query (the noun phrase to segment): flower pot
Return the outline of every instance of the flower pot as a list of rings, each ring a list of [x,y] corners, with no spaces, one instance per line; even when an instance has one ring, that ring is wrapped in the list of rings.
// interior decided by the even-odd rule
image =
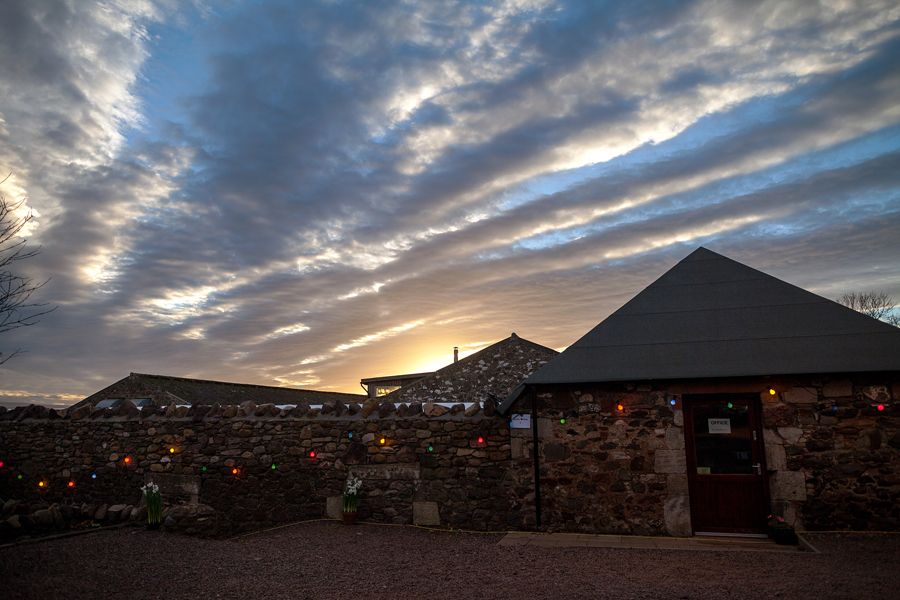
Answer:
[[[355,524],[356,520],[357,514],[356,512],[342,512],[343,520],[344,525],[351,525]]]
[[[798,543],[798,540],[795,531],[792,529],[781,529],[769,527],[768,532],[769,537],[777,544],[782,545],[794,545]]]
[[[148,522],[147,525],[147,529],[150,530],[159,530],[161,527],[161,522]]]

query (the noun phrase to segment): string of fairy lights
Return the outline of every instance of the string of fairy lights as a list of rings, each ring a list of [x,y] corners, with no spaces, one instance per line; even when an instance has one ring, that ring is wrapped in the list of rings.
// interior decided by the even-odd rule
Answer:
[[[63,477],[64,483],[52,486],[53,479],[43,474],[32,476],[22,472],[21,468],[13,467],[8,460],[0,459],[0,477],[5,476],[25,485],[32,485],[41,492],[47,492],[53,489],[64,489],[73,490],[79,486],[79,479],[73,476]],[[241,478],[245,473],[248,466],[226,461],[226,465],[218,471],[228,477]],[[484,433],[471,433],[470,443],[473,448],[488,447]],[[392,446],[395,441],[385,434],[371,438],[377,448]],[[321,449],[316,446],[306,451],[307,462],[314,461],[316,465],[320,459]],[[127,455],[113,462],[122,468],[136,467],[132,456]],[[280,465],[273,461],[267,470],[281,472],[291,469],[288,463]],[[620,402],[615,405],[616,414],[624,415],[630,408]],[[172,455],[182,453],[179,445],[171,445],[167,454]],[[359,439],[359,434],[351,431],[346,434],[348,440],[355,442]],[[435,452],[439,447],[430,441],[425,449],[429,453]],[[88,483],[98,480],[98,471],[92,471],[88,479]],[[877,412],[882,412],[886,409],[883,402],[873,406]],[[202,465],[199,470],[204,474],[210,473],[208,465]],[[776,396],[779,392],[770,387],[767,391],[769,395]],[[831,407],[832,412],[838,412],[840,408],[836,402]],[[674,398],[669,400],[670,405],[676,408],[678,401]],[[105,467],[99,473],[102,477],[109,471]],[[562,425],[567,422],[564,415],[559,421]],[[732,409],[734,405],[728,401],[727,408]]]
[[[4,475],[13,476],[15,481],[21,482],[26,485],[28,480],[42,493],[48,492],[52,489],[66,489],[73,490],[79,486],[79,478],[72,476],[58,478],[66,481],[60,485],[52,485],[52,478],[42,474],[31,477],[21,471],[21,468],[15,468],[7,461],[0,460],[0,478]],[[239,479],[246,474],[248,466],[234,462],[223,467],[217,471],[234,479]],[[116,470],[134,468],[138,466],[131,455],[126,455],[113,461],[116,466]],[[321,457],[321,448],[313,447],[306,451],[306,466],[318,464]],[[470,437],[470,445],[475,448],[485,448],[489,445],[484,434],[476,432]],[[389,435],[383,435],[374,437],[373,441],[376,447],[383,448],[392,446],[395,442]],[[105,467],[100,470],[90,472],[89,482],[97,480],[99,475],[102,482],[110,470]],[[288,464],[279,464],[273,461],[266,470],[281,472],[291,469]],[[170,445],[167,456],[180,454],[184,451],[177,445]],[[198,468],[202,474],[212,473],[210,466],[204,464]],[[347,432],[347,439],[355,442],[359,439],[359,435],[352,432]],[[430,443],[425,448],[427,452],[431,453],[440,447]]]

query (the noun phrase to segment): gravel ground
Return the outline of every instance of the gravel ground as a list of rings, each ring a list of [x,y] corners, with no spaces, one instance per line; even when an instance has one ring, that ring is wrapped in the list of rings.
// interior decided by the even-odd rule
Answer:
[[[318,521],[298,524],[229,541],[200,539],[138,528],[102,531],[80,536],[0,549],[0,597],[7,599],[167,599],[299,599],[434,600],[455,598],[532,600],[544,598],[677,599],[741,598],[835,598],[896,599],[900,588],[900,534],[812,534],[807,537],[822,554],[721,551],[686,551],[568,548],[498,547],[501,534],[469,534],[361,524],[349,528],[335,522]]]

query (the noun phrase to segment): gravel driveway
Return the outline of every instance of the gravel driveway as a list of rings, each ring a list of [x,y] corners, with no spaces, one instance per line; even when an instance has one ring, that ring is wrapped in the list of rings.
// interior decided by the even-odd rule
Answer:
[[[719,551],[690,551],[572,548],[498,547],[502,535],[435,532],[415,528],[371,525],[344,526],[335,522],[320,521],[298,524],[229,541],[201,539],[137,528],[105,531],[0,550],[0,597],[8,599],[241,599],[298,599],[435,600],[447,598],[497,599],[584,598],[644,599],[649,598],[698,599],[721,598],[864,598],[868,600],[897,598],[900,587],[900,534],[808,534],[808,538],[822,554]]]

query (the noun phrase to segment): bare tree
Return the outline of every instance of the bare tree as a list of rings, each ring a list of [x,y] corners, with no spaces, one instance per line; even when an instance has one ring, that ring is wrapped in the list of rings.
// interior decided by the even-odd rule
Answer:
[[[876,292],[875,291],[862,293],[850,292],[842,295],[835,301],[852,309],[900,328],[900,316],[894,313],[894,303],[891,297],[884,292]]]
[[[0,333],[21,327],[30,326],[39,322],[36,318],[53,311],[57,307],[46,309],[47,304],[31,302],[30,298],[34,292],[44,286],[50,279],[37,283],[31,278],[13,274],[9,269],[12,263],[34,257],[39,253],[40,247],[32,250],[26,249],[27,239],[15,239],[25,226],[34,218],[30,210],[23,216],[16,216],[15,212],[25,201],[9,204],[0,195]],[[20,352],[18,349],[5,356],[0,351],[0,365]]]

